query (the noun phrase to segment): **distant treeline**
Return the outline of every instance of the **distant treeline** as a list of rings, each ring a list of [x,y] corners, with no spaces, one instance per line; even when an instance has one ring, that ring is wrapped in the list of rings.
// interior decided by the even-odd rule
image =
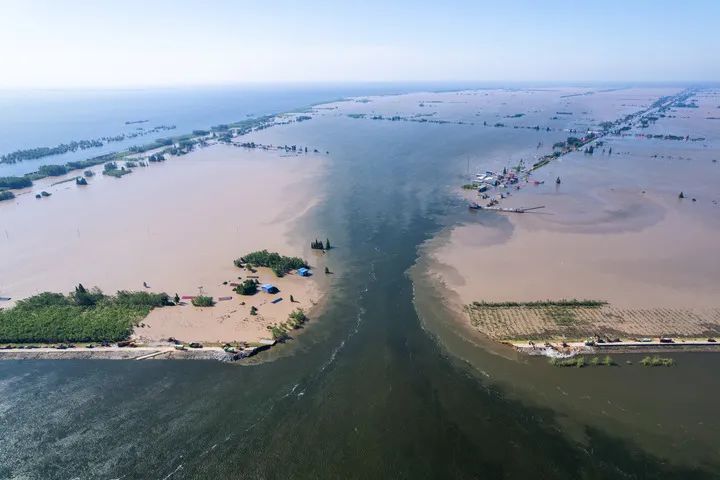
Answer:
[[[68,162],[64,165],[41,165],[36,172],[29,173],[21,177],[16,176],[0,177],[0,191],[14,189],[26,188],[32,186],[33,181],[48,177],[59,176],[66,174],[74,170],[80,170],[111,161],[122,156],[122,154],[112,153],[85,160]]]
[[[133,146],[123,151],[110,153],[84,160],[67,162],[63,165],[41,165],[36,172],[28,173],[21,177],[16,176],[0,177],[0,200],[8,200],[15,196],[6,190],[31,187],[33,181],[48,177],[63,175],[74,170],[84,170],[90,167],[123,159],[130,154],[143,153],[151,150],[162,149],[158,152],[148,157],[149,162],[165,162],[165,155],[181,156],[191,152],[198,145],[203,146],[207,144],[203,137],[210,135],[222,141],[229,142],[234,137],[267,128],[275,124],[276,118],[273,114],[227,124],[214,125],[210,130],[195,130],[190,134],[158,139],[145,145]],[[123,140],[163,130],[171,130],[177,127],[161,125],[150,130],[113,137],[103,137],[97,140],[88,140],[60,145],[56,147],[42,147],[34,149],[20,150],[0,157],[0,163],[12,163],[26,159],[41,158],[45,156],[75,151],[83,145],[88,148],[95,142],[107,142]],[[103,172],[108,175],[119,176],[130,172],[131,164],[126,164],[127,169],[110,167]],[[279,124],[284,124],[305,120],[302,115]],[[276,147],[288,151],[295,151],[295,146]],[[143,162],[139,166],[146,166]]]
[[[171,130],[177,128],[173,125],[169,126],[164,125],[160,125],[148,130],[143,130],[131,133],[114,136],[108,136],[95,139],[72,141],[68,143],[62,143],[53,147],[39,147],[17,150],[13,152],[0,156],[0,163],[15,163],[27,160],[32,160],[50,156],[63,154],[80,150],[102,147],[107,143],[116,142],[147,135],[159,132],[165,130]]]

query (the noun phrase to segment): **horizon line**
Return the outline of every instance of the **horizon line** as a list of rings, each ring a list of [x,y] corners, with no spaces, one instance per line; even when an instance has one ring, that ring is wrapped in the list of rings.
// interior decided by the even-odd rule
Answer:
[[[257,87],[300,86],[417,86],[447,85],[460,86],[465,85],[469,88],[481,88],[485,85],[490,86],[516,85],[533,86],[559,86],[574,87],[612,85],[619,86],[700,86],[709,87],[720,86],[720,80],[637,80],[630,79],[626,80],[300,80],[282,81],[278,80],[260,81],[245,81],[221,83],[161,84],[96,85],[20,86],[0,86],[0,92],[63,91],[89,90],[96,91],[141,90],[215,88]]]

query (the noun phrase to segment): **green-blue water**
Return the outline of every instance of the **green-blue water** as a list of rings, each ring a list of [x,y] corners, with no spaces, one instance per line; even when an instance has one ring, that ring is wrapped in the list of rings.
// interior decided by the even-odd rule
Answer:
[[[509,132],[498,138],[494,132],[448,125],[389,124],[330,117],[262,132],[257,139],[316,145],[333,152],[328,167],[325,199],[308,220],[308,230],[325,232],[337,247],[329,257],[336,276],[325,310],[299,338],[245,365],[181,361],[10,361],[0,363],[0,478],[529,478],[713,478],[713,465],[669,464],[622,437],[592,426],[583,429],[582,443],[562,430],[560,413],[509,393],[501,383],[488,382],[477,367],[448,354],[446,345],[423,327],[413,302],[413,285],[407,271],[416,263],[418,247],[454,220],[462,205],[446,188],[456,182],[467,152],[510,152],[538,143],[533,132]],[[548,374],[546,363],[511,363],[527,377]],[[494,355],[482,354],[474,363],[487,362],[487,369],[507,368]]]

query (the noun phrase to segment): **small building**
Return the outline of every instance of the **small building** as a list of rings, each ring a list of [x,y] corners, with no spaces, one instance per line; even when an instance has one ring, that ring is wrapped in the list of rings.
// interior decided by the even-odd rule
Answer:
[[[305,267],[302,267],[298,269],[297,272],[300,276],[306,277],[310,275],[310,271],[309,269]]]
[[[278,288],[271,284],[262,284],[261,287],[262,290],[267,293],[274,294],[279,292]]]

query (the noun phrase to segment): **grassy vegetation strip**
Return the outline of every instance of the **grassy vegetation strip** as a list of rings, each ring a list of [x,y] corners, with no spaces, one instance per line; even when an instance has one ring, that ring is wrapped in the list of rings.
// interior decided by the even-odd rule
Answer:
[[[548,361],[551,365],[561,367],[572,367],[581,368],[587,366],[615,366],[616,364],[610,356],[605,356],[604,358],[594,357],[588,361],[584,356],[580,355],[569,358],[552,358]]]
[[[472,308],[511,308],[515,307],[536,308],[559,307],[573,307],[598,308],[607,305],[605,301],[581,299],[562,299],[557,301],[545,300],[541,301],[519,302],[508,301],[504,302],[495,302],[475,301],[469,306]]]
[[[134,326],[149,314],[152,308],[170,304],[165,293],[134,292],[120,291],[114,296],[105,295],[99,289],[87,290],[80,284],[72,294],[65,295],[57,293],[45,292],[18,302],[15,307],[5,310],[0,310],[0,343],[25,343],[36,342],[41,343],[119,341],[126,339],[131,335]]]
[[[567,358],[552,358],[548,361],[551,365],[559,367],[570,367],[581,368],[589,366],[617,366],[617,365],[610,356],[605,356],[604,358],[594,357],[588,360],[587,356],[579,355],[578,356]],[[651,357],[647,356],[640,361],[640,364],[647,367],[653,367],[660,366],[669,367],[675,364],[673,358],[664,358],[656,356]],[[630,364],[629,360],[627,363]]]
[[[669,367],[674,365],[674,360],[671,358],[664,358],[656,356],[651,357],[647,356],[642,359],[640,363],[644,366],[648,366],[652,367],[661,366]]]

